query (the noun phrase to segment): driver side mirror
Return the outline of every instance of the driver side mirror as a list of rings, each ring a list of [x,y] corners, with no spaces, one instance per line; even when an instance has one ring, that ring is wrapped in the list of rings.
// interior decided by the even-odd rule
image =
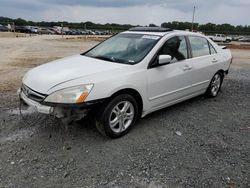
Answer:
[[[171,62],[172,58],[170,55],[159,55],[158,58],[158,64],[161,65],[169,64]]]

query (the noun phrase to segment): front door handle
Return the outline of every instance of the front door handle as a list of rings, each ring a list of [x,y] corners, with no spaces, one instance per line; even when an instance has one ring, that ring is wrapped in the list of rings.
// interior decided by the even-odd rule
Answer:
[[[185,65],[183,69],[185,71],[193,69],[191,68],[193,67],[189,65]]]
[[[219,61],[217,59],[213,59],[212,62],[213,63],[217,63]]]

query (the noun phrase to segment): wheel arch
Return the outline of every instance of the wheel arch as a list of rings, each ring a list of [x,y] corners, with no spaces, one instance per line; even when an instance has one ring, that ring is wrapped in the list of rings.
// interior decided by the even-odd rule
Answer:
[[[219,73],[220,73],[223,78],[224,78],[225,74],[225,71],[221,69],[219,70],[214,74]]]
[[[132,88],[123,88],[125,89],[121,89],[112,94],[109,98],[110,99],[112,99],[117,96],[123,94],[128,94],[134,97],[137,102],[139,111],[139,116],[137,117],[140,117],[142,113],[143,109],[143,102],[141,94],[136,90]]]

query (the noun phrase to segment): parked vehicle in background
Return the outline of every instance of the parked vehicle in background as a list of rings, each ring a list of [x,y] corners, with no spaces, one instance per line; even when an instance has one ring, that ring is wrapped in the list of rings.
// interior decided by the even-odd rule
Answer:
[[[181,31],[177,31],[165,28],[149,27],[138,27],[116,35],[104,41],[88,51],[81,54],[44,64],[31,70],[23,77],[21,89],[18,91],[21,101],[35,108],[39,113],[50,114],[63,119],[68,122],[79,120],[89,114],[95,119],[98,130],[110,137],[115,138],[120,137],[127,133],[135,123],[137,119],[158,110],[205,93],[208,97],[216,97],[221,89],[221,85],[226,74],[228,74],[229,68],[232,61],[232,55],[228,49],[223,49],[207,37],[203,35],[196,33]]]
[[[232,38],[227,36],[223,34],[215,34],[215,36],[208,36],[209,38],[215,42],[231,42],[232,40]]]
[[[0,31],[5,32],[9,31],[8,30],[8,28],[0,24]]]
[[[238,40],[240,42],[250,42],[250,37],[243,37]]]
[[[82,31],[82,34],[84,35],[88,35],[90,34],[86,31]]]
[[[66,31],[65,34],[68,35],[80,35],[83,33],[80,31],[71,29],[71,30]]]
[[[76,32],[74,30],[70,30],[66,32],[66,34],[71,35],[76,35]]]
[[[95,35],[95,32],[91,30],[85,30],[87,31],[89,35]]]
[[[50,30],[54,32],[55,32],[55,34],[61,35],[62,34],[66,34],[66,31],[62,30],[62,28],[60,27],[51,27]]]
[[[83,31],[79,29],[77,29],[75,31],[77,36],[78,35],[82,35],[83,33]]]
[[[16,32],[25,33],[31,33],[31,29],[27,26],[15,26],[15,30]]]
[[[100,31],[96,30],[95,33],[97,35],[105,35],[105,31]]]
[[[109,31],[99,31],[95,30],[97,31],[87,30],[74,29],[70,29],[64,33],[67,35],[111,35],[113,34]]]
[[[38,33],[39,29],[38,27],[31,27],[31,33]]]
[[[39,28],[38,33],[41,34],[56,34],[56,32],[47,28]]]
[[[64,33],[67,35],[71,35],[72,31],[71,33],[71,30],[69,30]]]
[[[242,38],[244,37],[240,36],[236,35],[237,36],[234,35],[232,36],[230,37],[232,37],[232,41],[237,41]]]
[[[35,26],[24,26],[28,29],[28,33],[38,33],[39,28]]]

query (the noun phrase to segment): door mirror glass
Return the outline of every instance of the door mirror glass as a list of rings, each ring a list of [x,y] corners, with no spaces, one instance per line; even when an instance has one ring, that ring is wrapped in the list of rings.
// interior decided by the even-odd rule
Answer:
[[[167,64],[171,62],[172,58],[170,55],[159,55],[158,58],[158,64],[160,65]]]

